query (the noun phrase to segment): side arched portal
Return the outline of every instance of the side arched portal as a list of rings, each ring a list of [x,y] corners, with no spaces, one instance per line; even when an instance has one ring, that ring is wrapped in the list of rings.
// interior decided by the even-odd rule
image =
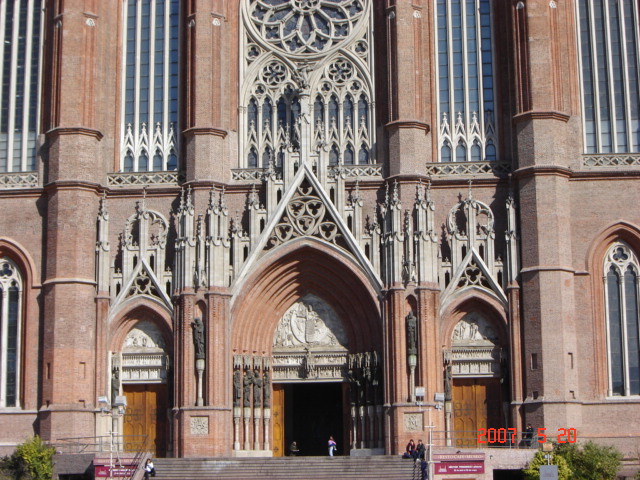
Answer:
[[[305,239],[273,252],[264,257],[235,299],[232,308],[232,332],[234,400],[234,454],[245,455],[267,450],[266,454],[283,455],[299,449],[300,454],[319,455],[326,454],[326,445],[329,435],[335,436],[342,454],[354,448],[378,448],[382,446],[382,384],[381,377],[382,325],[378,300],[365,275],[351,259],[319,242]],[[318,421],[313,429],[310,418]],[[290,448],[295,440],[298,448]],[[313,401],[325,397],[323,402]]]
[[[478,441],[485,442],[489,439],[482,435],[482,430],[504,428],[507,424],[509,398],[507,362],[508,347],[505,317],[483,302],[476,299],[469,301],[459,308],[448,323],[447,344],[444,352],[445,368],[445,401],[448,436],[454,445],[460,447],[478,447]]]
[[[137,302],[138,306],[125,313],[119,322],[111,343],[110,374],[110,399],[112,405],[117,405],[120,396],[126,398],[126,406],[119,430],[123,433],[124,450],[137,451],[142,441],[146,443],[146,448],[159,458],[167,455],[170,442],[170,429],[169,412],[172,405],[171,398],[172,383],[170,369],[173,348],[169,319],[165,312],[159,312],[145,305],[145,300]]]

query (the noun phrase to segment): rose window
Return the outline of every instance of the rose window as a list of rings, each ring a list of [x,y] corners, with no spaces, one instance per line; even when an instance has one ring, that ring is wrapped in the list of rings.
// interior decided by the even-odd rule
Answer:
[[[261,37],[274,47],[286,52],[296,54],[309,54],[326,52],[351,34],[359,20],[363,17],[365,0],[254,0],[249,3],[249,17],[259,32]]]

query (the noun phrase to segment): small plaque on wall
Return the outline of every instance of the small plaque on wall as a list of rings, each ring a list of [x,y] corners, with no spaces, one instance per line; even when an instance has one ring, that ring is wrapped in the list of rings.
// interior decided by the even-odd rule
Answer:
[[[209,418],[205,416],[200,416],[198,417],[190,417],[190,433],[193,435],[209,435]]]
[[[405,413],[404,418],[405,430],[410,431],[423,431],[423,415],[420,413]]]

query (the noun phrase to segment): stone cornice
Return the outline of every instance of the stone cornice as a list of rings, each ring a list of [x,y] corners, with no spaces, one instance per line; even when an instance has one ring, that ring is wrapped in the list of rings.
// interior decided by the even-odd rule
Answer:
[[[56,138],[62,136],[73,135],[77,135],[93,137],[100,141],[103,137],[102,132],[98,130],[85,127],[56,127],[46,132],[47,138]]]
[[[53,190],[64,190],[81,189],[98,192],[102,192],[103,188],[101,184],[97,183],[77,180],[57,180],[49,183],[44,186],[44,191]]]
[[[529,110],[531,111],[524,112],[514,116],[513,121],[515,124],[533,120],[556,120],[561,121],[566,123],[570,119],[571,115],[563,112],[551,110],[546,111],[542,110]]]
[[[385,129],[388,131],[392,130],[407,129],[416,129],[423,130],[425,134],[430,133],[430,126],[426,123],[419,120],[413,119],[403,119],[390,122],[385,125]]]
[[[188,138],[189,137],[205,135],[208,135],[220,137],[224,139],[228,135],[228,131],[223,129],[212,127],[193,127],[183,131],[184,136]]]
[[[519,179],[536,176],[561,176],[567,178],[569,178],[573,176],[575,172],[569,168],[557,165],[534,165],[531,166],[520,168],[513,172],[513,178]]]

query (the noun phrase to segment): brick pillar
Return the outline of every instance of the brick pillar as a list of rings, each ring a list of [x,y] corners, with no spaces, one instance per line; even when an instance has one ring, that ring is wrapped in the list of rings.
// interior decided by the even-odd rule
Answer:
[[[430,64],[429,59],[432,51],[430,34],[432,21],[429,2],[404,2],[386,1],[388,6],[384,13],[387,45],[376,44],[376,48],[384,47],[387,65],[381,66],[386,71],[387,77],[384,81],[379,82],[377,86],[389,85],[386,94],[389,101],[386,112],[382,112],[389,140],[388,147],[389,175],[407,174],[414,175],[416,171],[423,171],[425,162],[431,154],[432,146],[432,138],[430,134],[430,105],[434,102],[431,95]]]
[[[185,136],[186,170],[187,180],[216,180],[228,178],[228,169],[236,164],[229,161],[236,146],[238,81],[238,8],[236,2],[227,2],[220,0],[206,0],[195,2],[187,2],[185,38],[186,42],[184,79],[186,86],[186,115]]]
[[[46,25],[48,52],[45,71],[52,71],[50,82],[45,85],[45,104],[50,105],[43,114],[47,132],[45,147],[46,253],[45,279],[43,283],[43,344],[42,363],[43,379],[42,402],[39,415],[41,434],[45,440],[93,435],[94,429],[94,409],[98,395],[104,394],[104,378],[99,389],[96,379],[104,375],[104,358],[97,362],[96,351],[103,351],[103,342],[98,340],[98,332],[104,339],[104,330],[97,325],[95,270],[96,221],[99,201],[99,184],[106,172],[102,143],[103,135],[99,128],[102,118],[96,115],[98,99],[106,99],[114,92],[106,87],[99,97],[95,87],[116,53],[103,50],[98,67],[97,52],[109,42],[108,36],[117,12],[102,17],[96,0],[56,2],[47,13]],[[106,101],[113,104],[112,97]]]
[[[528,93],[520,95],[519,108],[530,108],[515,116],[517,139],[517,169],[514,176],[518,181],[522,244],[522,270],[523,338],[527,339],[524,349],[524,401],[526,421],[552,430],[558,427],[580,427],[580,408],[576,402],[579,394],[576,370],[572,367],[569,354],[576,352],[574,273],[571,236],[571,166],[581,153],[581,122],[576,113],[578,109],[576,40],[573,6],[564,2],[526,1],[523,8],[515,11],[517,27],[526,33],[518,36],[517,61],[527,63],[518,70],[522,73],[518,90],[529,89]]]

